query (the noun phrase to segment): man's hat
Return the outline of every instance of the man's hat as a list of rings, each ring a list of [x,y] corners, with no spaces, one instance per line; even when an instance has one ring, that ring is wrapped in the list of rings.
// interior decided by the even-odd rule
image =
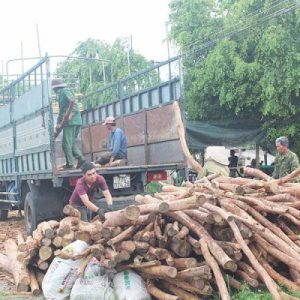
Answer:
[[[208,146],[206,150],[206,160],[213,160],[223,165],[227,166],[229,163],[228,156],[225,147],[221,146]]]
[[[67,86],[67,84],[66,84],[60,79],[54,79],[52,80],[52,84],[51,84],[53,89],[56,88],[63,88]]]
[[[112,124],[112,125],[116,123],[115,118],[111,116],[109,116],[105,119],[105,123],[104,121],[103,125]]]

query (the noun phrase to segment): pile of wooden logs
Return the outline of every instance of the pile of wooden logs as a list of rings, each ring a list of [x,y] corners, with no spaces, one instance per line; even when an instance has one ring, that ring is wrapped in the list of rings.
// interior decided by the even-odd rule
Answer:
[[[18,241],[10,240],[5,241],[6,256],[0,255],[0,266],[12,273],[18,290],[23,291],[31,287],[32,292],[37,293],[40,280],[55,256],[67,259],[85,258],[77,273],[81,277],[89,260],[94,256],[104,268],[114,268],[118,271],[132,269],[138,272],[145,280],[149,293],[158,299],[197,299],[209,297],[218,290],[222,299],[230,299],[228,284],[235,289],[240,289],[243,282],[255,288],[262,284],[268,288],[274,299],[294,299],[283,292],[282,286],[294,291],[299,289],[300,277],[300,184],[292,182],[300,173],[300,169],[279,180],[274,180],[258,170],[246,168],[245,174],[259,179],[221,177],[215,174],[192,183],[187,183],[185,187],[178,187],[162,183],[162,192],[147,196],[136,195],[137,204],[118,211],[106,213],[104,223],[96,218],[90,223],[82,222],[78,211],[68,205],[63,209],[67,217],[60,221],[50,221],[41,223],[33,233],[25,241],[18,233]],[[91,246],[82,253],[72,256],[61,249],[75,240],[83,240]]]

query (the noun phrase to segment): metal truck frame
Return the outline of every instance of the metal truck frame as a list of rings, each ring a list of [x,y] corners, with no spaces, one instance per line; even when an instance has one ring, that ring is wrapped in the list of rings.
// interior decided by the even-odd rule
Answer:
[[[135,194],[144,192],[144,188],[148,181],[166,179],[166,170],[174,170],[184,166],[185,161],[180,146],[172,102],[181,99],[181,85],[180,58],[176,57],[100,89],[86,96],[81,100],[85,108],[82,112],[83,122],[81,137],[82,152],[87,160],[93,161],[104,151],[107,137],[106,127],[101,125],[108,115],[115,116],[117,123],[126,133],[128,145],[129,166],[97,169],[97,172],[105,177],[114,200],[115,208],[126,206]],[[62,217],[62,208],[68,201],[77,179],[81,176],[80,170],[64,171],[57,171],[57,166],[65,161],[61,148],[61,136],[54,138],[54,132],[56,117],[53,111],[49,57],[45,56],[34,66],[0,92],[0,162],[0,220],[5,220],[10,209],[15,208],[24,209],[27,232],[32,232],[40,221]]]

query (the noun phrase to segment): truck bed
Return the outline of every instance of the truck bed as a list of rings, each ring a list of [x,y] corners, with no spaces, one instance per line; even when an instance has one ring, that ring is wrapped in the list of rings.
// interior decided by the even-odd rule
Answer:
[[[178,164],[174,163],[173,164],[169,164],[149,165],[128,166],[110,167],[96,168],[98,174],[104,175],[115,174],[129,173],[144,172],[152,171],[153,172],[157,171],[170,170],[174,170],[179,169],[182,167]],[[76,170],[57,171],[56,176],[61,178],[64,177],[75,177],[82,176],[82,173],[80,169],[76,169]]]

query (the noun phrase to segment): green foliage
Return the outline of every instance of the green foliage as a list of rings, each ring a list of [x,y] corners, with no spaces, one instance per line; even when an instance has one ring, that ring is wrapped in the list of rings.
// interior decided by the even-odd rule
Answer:
[[[185,94],[189,119],[200,120],[212,120],[221,119],[225,120],[240,119],[252,119],[262,122],[272,140],[280,134],[290,135],[295,142],[300,136],[299,128],[300,106],[300,40],[299,33],[300,9],[296,9],[275,18],[270,17],[279,10],[286,9],[294,4],[299,5],[300,0],[286,0],[281,2],[270,0],[173,0],[170,5],[171,37],[176,44],[180,47],[184,56],[185,72]],[[243,28],[247,30],[238,31]]]
[[[103,41],[92,39],[90,38],[83,42],[79,42],[71,56],[93,59],[99,59],[99,61],[95,60],[67,59],[58,66],[57,71],[58,76],[64,78],[68,83],[68,78],[78,78],[79,82],[79,90],[84,95],[94,91],[110,83],[125,77],[129,75],[129,71],[133,73],[146,68],[152,66],[151,62],[147,61],[142,55],[136,53],[132,50],[128,50],[127,40],[119,38],[111,45]],[[109,91],[108,94],[111,98],[112,91]],[[128,55],[130,62],[130,66],[128,66]],[[104,61],[100,61],[101,58]],[[118,91],[114,91],[115,94]]]
[[[147,184],[146,189],[146,194],[153,195],[156,193],[158,193],[162,191],[161,185],[157,182],[149,182],[151,183]]]

